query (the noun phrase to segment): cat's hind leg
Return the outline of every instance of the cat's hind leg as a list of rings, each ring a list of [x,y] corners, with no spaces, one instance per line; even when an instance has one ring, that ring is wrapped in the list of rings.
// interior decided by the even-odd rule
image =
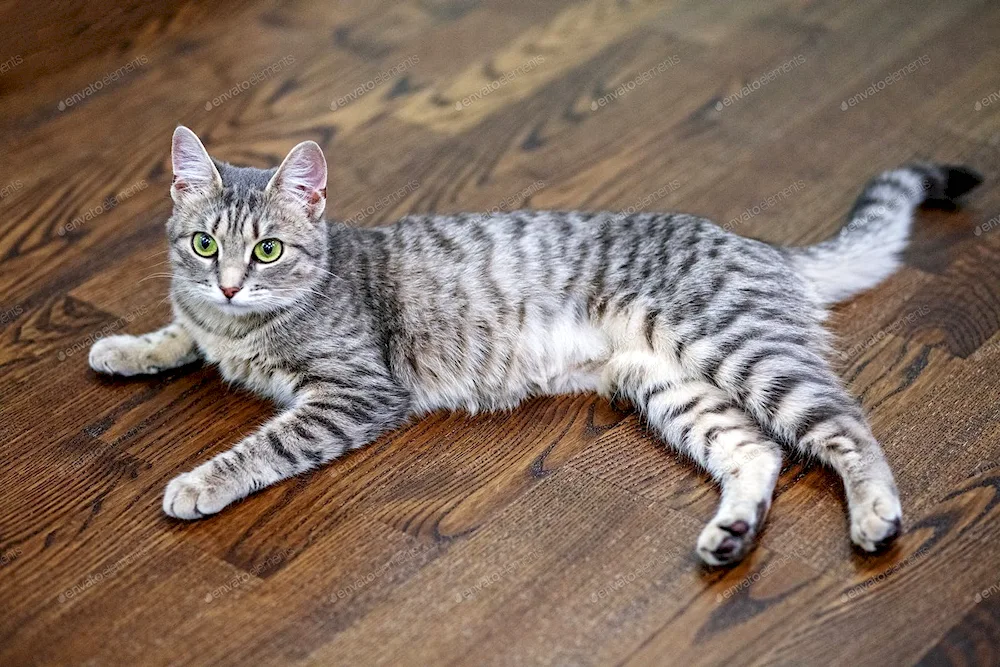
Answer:
[[[602,392],[610,396],[623,396],[634,404],[648,425],[665,441],[700,464],[722,487],[721,501],[717,512],[698,538],[697,553],[709,565],[727,565],[739,561],[751,548],[768,512],[781,464],[781,449],[765,436],[753,420],[722,390],[701,378],[687,374],[678,363],[665,356],[646,351],[625,351],[614,354],[606,364],[602,378]]]
[[[152,374],[185,365],[194,361],[198,358],[197,348],[193,340],[184,328],[177,323],[173,323],[157,331],[138,336],[126,335],[117,335],[99,339],[92,347],[89,354],[89,364],[96,372],[126,376]]]
[[[772,333],[734,338],[734,344],[720,339],[707,346],[717,356],[702,363],[702,370],[740,404],[767,432],[780,441],[788,442],[807,456],[814,457],[835,469],[842,478],[849,506],[851,539],[859,547],[868,552],[877,551],[892,542],[901,531],[901,505],[889,464],[858,403],[846,390],[821,353],[823,336],[818,330],[811,335],[782,335],[779,322],[765,328]]]

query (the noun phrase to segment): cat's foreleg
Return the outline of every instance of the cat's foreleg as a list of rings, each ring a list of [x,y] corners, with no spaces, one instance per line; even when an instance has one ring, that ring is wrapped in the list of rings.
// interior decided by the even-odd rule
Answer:
[[[722,497],[716,514],[699,536],[696,550],[701,560],[711,565],[727,565],[737,562],[751,549],[767,515],[781,465],[781,449],[762,433],[757,424],[718,387],[700,378],[690,376],[675,362],[663,355],[633,351],[615,354],[607,363],[603,380],[604,390],[610,395],[622,395],[631,400],[649,425],[667,442],[696,461],[718,481],[722,488]]]
[[[165,514],[182,519],[198,519],[218,512],[231,503],[277,482],[317,467],[351,450],[367,444],[383,433],[402,424],[408,415],[409,401],[405,391],[385,379],[363,387],[348,387],[331,378],[329,383],[319,383],[301,394],[293,406],[271,420],[233,447],[192,470],[175,477],[166,487],[162,505]]]
[[[152,374],[185,365],[194,361],[198,358],[197,348],[192,338],[182,326],[175,322],[161,329],[141,336],[117,335],[103,338],[94,343],[89,354],[89,364],[96,371],[103,373],[126,376]]]

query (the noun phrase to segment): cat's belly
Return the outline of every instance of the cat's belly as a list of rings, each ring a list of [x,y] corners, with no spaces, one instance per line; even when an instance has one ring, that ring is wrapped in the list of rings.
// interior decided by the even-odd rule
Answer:
[[[610,352],[610,344],[606,335],[588,323],[566,317],[543,323],[527,324],[513,341],[496,343],[493,347],[490,362],[477,365],[465,363],[461,359],[433,359],[421,371],[413,388],[415,406],[420,412],[441,409],[461,409],[473,413],[480,411],[512,408],[529,396],[558,394],[599,390],[602,370]]]

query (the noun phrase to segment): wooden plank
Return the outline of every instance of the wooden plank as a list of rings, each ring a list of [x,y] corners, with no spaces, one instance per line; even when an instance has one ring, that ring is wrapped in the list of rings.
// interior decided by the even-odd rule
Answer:
[[[183,0],[154,6],[30,7],[17,0],[0,5],[0,258],[0,453],[0,664],[777,664],[989,664],[997,656],[997,491],[1000,487],[1000,415],[995,400],[1000,369],[1000,206],[996,64],[1000,8],[984,0],[931,4],[912,12],[893,3],[556,0],[492,0],[224,2],[209,9]],[[274,486],[203,523],[172,522],[159,511],[166,481],[231,444],[274,412],[270,404],[224,384],[214,369],[197,366],[153,378],[109,381],[87,369],[86,350],[102,334],[143,332],[169,321],[163,224],[170,211],[168,137],[178,122],[192,126],[220,159],[273,167],[298,140],[319,140],[330,162],[329,216],[374,226],[406,213],[529,207],[691,211],[772,243],[813,243],[836,231],[862,184],[880,170],[917,158],[973,164],[988,178],[960,212],[921,212],[903,268],[878,288],[834,309],[829,323],[838,340],[837,369],[866,410],[894,468],[903,500],[907,531],[889,552],[867,557],[850,548],[841,484],[834,473],[790,456],[759,548],[733,570],[708,570],[696,563],[692,545],[719,501],[716,487],[649,434],[627,409],[589,395],[532,400],[508,415],[430,415],[314,473]],[[96,91],[87,86],[137,59],[139,63]],[[867,87],[902,69],[906,72],[870,95]]]

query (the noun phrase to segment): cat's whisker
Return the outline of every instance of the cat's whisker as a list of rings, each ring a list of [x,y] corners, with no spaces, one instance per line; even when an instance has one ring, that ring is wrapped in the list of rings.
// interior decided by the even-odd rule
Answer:
[[[162,261],[152,264],[149,265],[149,267],[156,267],[168,264],[172,261],[169,258]]]
[[[171,274],[152,274],[154,275],[149,275],[142,278],[137,281],[137,283],[141,283],[147,280],[154,279],[171,279],[175,277]]]
[[[328,301],[333,304],[337,304],[339,302],[331,296],[310,288],[269,288],[268,291],[274,293],[284,293],[299,294],[304,292],[307,293],[312,294]]]
[[[142,282],[149,279],[168,278],[174,281],[205,285],[208,284],[194,279],[179,275],[176,273],[155,273],[146,276],[138,281],[136,282]]]
[[[321,267],[317,266],[315,269],[323,273],[338,279],[342,281],[346,279],[342,277],[342,276],[336,273],[331,270]]]

